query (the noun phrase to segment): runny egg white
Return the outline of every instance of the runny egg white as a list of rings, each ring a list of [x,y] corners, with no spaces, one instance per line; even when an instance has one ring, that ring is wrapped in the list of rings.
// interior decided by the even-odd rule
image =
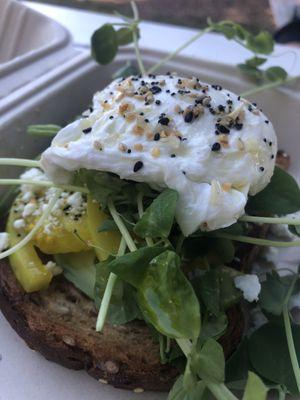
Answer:
[[[213,230],[231,225],[243,214],[248,194],[253,195],[260,191],[268,184],[273,173],[277,148],[277,140],[272,124],[256,106],[217,85],[209,85],[201,82],[196,78],[186,78],[175,75],[156,75],[133,77],[114,81],[103,90],[94,95],[92,109],[81,118],[63,128],[53,140],[51,146],[42,154],[42,165],[47,175],[56,183],[65,183],[71,181],[73,171],[84,168],[116,173],[121,178],[154,185],[162,190],[167,187],[177,190],[179,197],[176,218],[184,235],[189,235],[198,229]]]

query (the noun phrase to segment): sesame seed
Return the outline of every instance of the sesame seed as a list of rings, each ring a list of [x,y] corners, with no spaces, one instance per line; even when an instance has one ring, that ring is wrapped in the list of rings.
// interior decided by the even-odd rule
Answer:
[[[139,143],[138,143],[134,145],[134,150],[139,151],[143,151],[143,145]]]
[[[160,149],[156,147],[151,150],[151,155],[154,157],[159,157],[160,155]]]
[[[159,141],[160,139],[160,133],[155,133],[154,137],[154,141]]]
[[[89,133],[93,130],[92,129],[91,127],[84,129],[81,131],[85,134]]]
[[[141,161],[137,161],[134,165],[133,170],[134,172],[138,172],[143,166],[143,162]]]
[[[216,142],[212,145],[211,150],[211,151],[215,152],[220,150],[221,148],[221,147],[220,143]]]

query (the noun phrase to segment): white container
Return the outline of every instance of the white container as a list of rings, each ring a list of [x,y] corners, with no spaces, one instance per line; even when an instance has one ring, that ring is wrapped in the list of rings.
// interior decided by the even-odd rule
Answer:
[[[132,48],[124,48],[113,64],[105,67],[99,67],[90,58],[88,50],[80,51],[76,50],[72,57],[46,71],[30,83],[26,83],[11,92],[0,104],[0,157],[34,157],[49,143],[48,139],[29,137],[26,133],[27,124],[46,123],[65,124],[72,120],[90,104],[94,92],[104,87],[110,80],[111,75],[128,60],[136,60]],[[38,354],[31,351],[10,327],[1,314],[0,317],[0,366],[0,399],[19,400],[23,399],[40,400],[63,400],[67,399],[106,400],[161,400],[166,398],[165,394],[146,393],[138,395],[104,386],[93,380],[84,372],[70,371],[47,361]],[[300,161],[299,152],[300,148],[299,125],[298,121],[300,100],[299,84],[288,87],[261,93],[256,95],[254,100],[260,105],[273,123],[279,138],[279,147],[284,149],[292,156],[292,170],[295,175],[300,176]],[[192,57],[179,57],[162,68],[163,73],[169,70],[188,75],[196,75],[203,81],[220,84],[238,94],[250,87],[233,66],[203,60],[197,53]],[[152,49],[148,47],[142,56],[147,66],[154,63],[166,54],[156,50],[155,41]],[[18,169],[2,167],[0,171],[1,178],[17,176]],[[154,25],[159,32],[159,25]]]

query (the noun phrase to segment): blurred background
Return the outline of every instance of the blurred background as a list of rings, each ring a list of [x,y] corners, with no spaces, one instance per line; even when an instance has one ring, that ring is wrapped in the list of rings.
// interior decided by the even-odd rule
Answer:
[[[268,30],[274,33],[276,40],[281,43],[300,43],[300,0],[201,0],[137,0],[142,18],[148,20],[186,26],[196,28],[201,28],[205,26],[208,15],[214,20],[229,19],[242,24],[254,31],[264,30]],[[129,0],[40,0],[35,2],[41,2],[58,5],[102,12],[112,13],[115,10],[130,15]]]

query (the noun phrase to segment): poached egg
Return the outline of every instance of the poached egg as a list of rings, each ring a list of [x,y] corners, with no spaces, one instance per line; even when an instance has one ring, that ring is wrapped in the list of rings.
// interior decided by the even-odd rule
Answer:
[[[176,214],[176,219],[184,235],[189,235],[198,229],[213,230],[231,225],[243,214],[248,195],[254,195],[268,184],[273,174],[277,149],[277,139],[272,124],[257,106],[218,85],[207,84],[194,77],[188,78],[170,75],[159,75],[134,76],[124,79],[115,80],[93,97],[93,106],[79,119],[61,129],[53,140],[50,147],[42,154],[41,163],[46,175],[56,183],[67,183],[72,180],[73,172],[82,168],[111,172],[123,179],[147,183],[157,189],[171,188],[178,192],[179,196]]]

